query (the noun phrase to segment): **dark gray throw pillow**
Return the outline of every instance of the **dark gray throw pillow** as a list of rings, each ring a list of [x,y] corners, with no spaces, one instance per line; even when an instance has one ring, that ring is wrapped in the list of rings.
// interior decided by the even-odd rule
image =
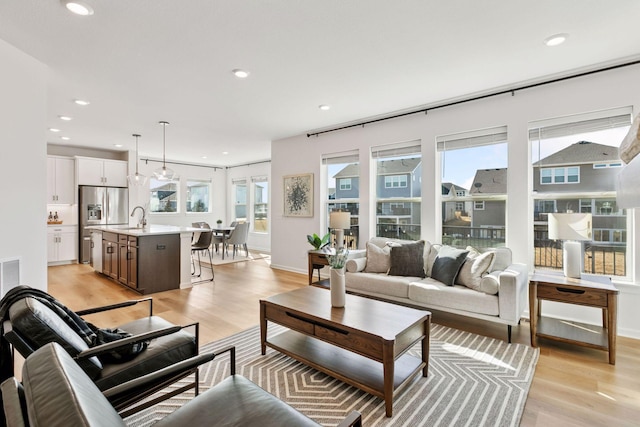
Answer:
[[[469,251],[455,248],[448,246],[442,246],[434,262],[430,277],[441,282],[448,286],[453,286],[458,273],[465,261]]]
[[[391,247],[389,275],[417,277],[423,278],[425,277],[424,266],[424,250],[425,242],[421,240],[414,243],[409,243]]]

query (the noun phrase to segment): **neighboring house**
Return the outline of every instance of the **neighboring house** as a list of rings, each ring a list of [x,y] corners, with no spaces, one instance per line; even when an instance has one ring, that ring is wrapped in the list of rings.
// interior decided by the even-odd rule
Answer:
[[[459,222],[463,218],[470,216],[472,205],[472,201],[459,201],[454,199],[457,197],[465,197],[469,195],[469,191],[462,187],[452,183],[447,182],[441,184],[442,188],[442,218],[444,224],[451,221]]]
[[[483,199],[483,195],[505,195],[507,190],[507,168],[499,168],[497,169],[489,169],[477,170],[475,175],[470,193],[475,199],[472,206],[471,223],[472,228],[490,228],[504,229],[506,223],[505,218],[506,212],[504,200],[491,200]],[[492,237],[487,235],[478,235],[474,233],[475,237]]]
[[[406,158],[404,159],[378,161],[377,170],[377,196],[378,200],[377,211],[377,223],[396,224],[420,224],[420,203],[413,203],[408,199],[421,197],[421,158]]]
[[[359,163],[353,163],[346,166],[333,176],[336,186],[334,190],[335,192],[334,198],[337,200],[344,199],[357,199],[359,196]],[[328,196],[331,200],[331,195]]]
[[[603,193],[615,191],[616,177],[622,164],[616,147],[585,141],[579,141],[533,164],[534,191],[539,195],[546,193]],[[544,238],[541,233],[547,234],[547,213],[562,212],[574,212],[591,213],[593,217],[593,241],[619,243],[626,242],[626,213],[618,208],[615,197],[588,197],[535,199],[534,210],[534,224],[537,237]]]

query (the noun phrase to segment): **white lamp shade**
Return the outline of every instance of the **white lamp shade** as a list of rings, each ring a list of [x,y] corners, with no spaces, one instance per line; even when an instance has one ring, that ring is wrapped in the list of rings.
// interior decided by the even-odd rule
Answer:
[[[347,229],[351,228],[351,217],[350,212],[330,212],[330,223],[329,227],[332,229]]]
[[[592,215],[585,213],[554,213],[548,215],[548,235],[549,239],[558,240],[587,241],[592,239]]]

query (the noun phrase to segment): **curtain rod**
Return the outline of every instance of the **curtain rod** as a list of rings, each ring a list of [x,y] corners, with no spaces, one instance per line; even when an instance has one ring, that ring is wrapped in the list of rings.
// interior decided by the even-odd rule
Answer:
[[[520,91],[567,80],[625,67],[640,64],[640,60],[635,60],[626,63],[615,65],[562,77],[536,83],[529,84],[509,89],[502,90],[486,94],[454,101],[416,110],[361,122],[321,131],[311,133],[307,133],[307,137],[316,136],[326,133],[357,127],[388,120],[421,113],[425,114],[429,111],[448,107],[510,93],[513,97],[516,91]]]
[[[248,166],[265,163],[269,163],[272,161],[270,160],[264,160],[262,161],[258,161],[244,164],[229,166],[226,167],[226,169],[232,169],[232,168]]]
[[[219,166],[214,166],[198,164],[171,161],[167,161],[163,163],[166,163],[177,165],[191,166],[207,168],[212,168],[215,170],[214,171],[218,169],[224,169],[223,167]],[[145,164],[148,164],[148,162],[153,162],[162,163],[164,162],[162,160],[158,160],[147,158],[141,158],[140,161],[145,161]]]

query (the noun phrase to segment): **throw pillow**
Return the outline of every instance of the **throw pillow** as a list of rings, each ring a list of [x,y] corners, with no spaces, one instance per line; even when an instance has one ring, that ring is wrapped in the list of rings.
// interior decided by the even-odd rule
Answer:
[[[468,251],[447,246],[442,246],[439,251],[432,268],[431,275],[432,278],[439,281],[448,286],[453,286],[459,271],[466,259]]]
[[[390,266],[390,255],[391,249],[387,246],[381,248],[369,242],[366,243],[367,258],[364,272],[369,273],[388,273]]]
[[[460,270],[456,279],[456,283],[477,291],[481,291],[481,280],[486,275],[491,264],[494,258],[494,253],[492,252],[480,253],[467,247],[469,251],[467,257]]]
[[[487,294],[492,295],[496,295],[499,291],[499,287],[500,283],[499,278],[501,271],[497,271],[488,274],[483,277],[481,281],[480,287],[480,291]]]
[[[423,259],[425,241],[421,240],[416,242],[391,247],[391,264],[388,275],[416,277],[425,278],[424,265],[424,257]]]

